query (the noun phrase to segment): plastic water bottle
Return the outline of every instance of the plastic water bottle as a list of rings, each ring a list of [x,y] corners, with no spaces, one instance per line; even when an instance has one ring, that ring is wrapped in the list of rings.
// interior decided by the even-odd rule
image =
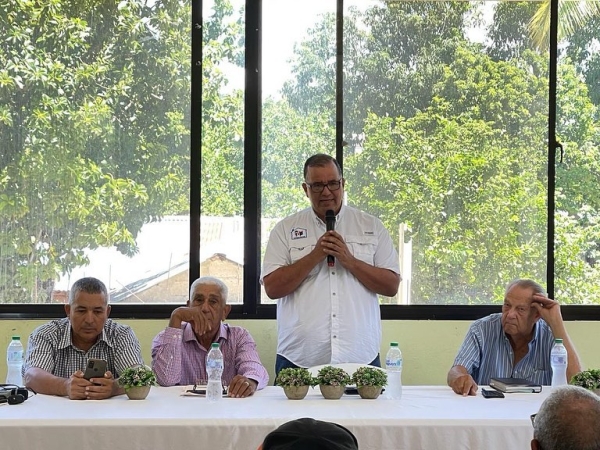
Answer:
[[[386,391],[386,398],[396,400],[402,399],[402,386],[401,375],[403,363],[403,358],[397,342],[391,342],[390,347],[386,355],[386,368],[388,380]]]
[[[218,343],[212,343],[211,348],[207,355],[206,362],[206,367],[208,379],[206,398],[211,402],[216,402],[222,398],[222,385],[221,378],[223,373],[224,365],[223,356]]]
[[[8,370],[7,373],[6,384],[10,384],[19,386],[23,385],[22,375],[23,357],[23,347],[19,336],[12,336],[12,339],[7,349],[7,366]]]
[[[552,378],[551,385],[552,387],[566,385],[567,383],[567,378],[566,373],[568,362],[568,355],[562,339],[555,339],[555,343],[551,351],[551,356]]]

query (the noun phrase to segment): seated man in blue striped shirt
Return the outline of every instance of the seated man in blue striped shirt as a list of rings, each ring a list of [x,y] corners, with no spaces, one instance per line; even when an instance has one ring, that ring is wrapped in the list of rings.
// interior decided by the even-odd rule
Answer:
[[[529,279],[520,279],[510,283],[506,289],[502,312],[475,321],[471,326],[448,374],[447,379],[448,384],[456,393],[464,396],[476,394],[479,385],[488,385],[492,377],[513,378],[525,378],[536,384],[551,385],[552,371],[550,364],[550,354],[555,338],[562,338],[568,353],[567,379],[571,377],[582,370],[580,361],[574,346],[565,328],[558,302],[548,298],[539,284]]]
[[[69,397],[71,399],[103,399],[124,393],[117,380],[118,376],[128,367],[143,364],[140,345],[132,329],[128,326],[119,324],[108,318],[110,312],[109,297],[105,284],[96,278],[88,277],[80,279],[73,284],[69,294],[69,303],[65,305],[66,318],[49,322],[38,327],[29,338],[27,352],[23,368],[24,382],[26,386],[39,393]],[[98,377],[86,379],[83,372],[90,358],[101,359],[107,361],[107,371]]]

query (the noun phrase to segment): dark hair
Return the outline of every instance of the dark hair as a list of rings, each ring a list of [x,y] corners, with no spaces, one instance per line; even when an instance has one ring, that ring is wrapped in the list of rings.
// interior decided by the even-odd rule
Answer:
[[[69,293],[69,304],[72,304],[78,292],[83,292],[91,294],[103,294],[105,298],[106,303],[108,303],[109,299],[107,288],[103,282],[95,278],[91,277],[85,277],[78,280],[73,284]]]
[[[339,164],[336,159],[329,155],[325,154],[315,154],[307,159],[304,165],[303,174],[305,180],[307,173],[309,167],[324,167],[331,163],[334,163],[341,178],[343,175],[342,170]]]
[[[358,450],[358,441],[351,431],[343,426],[336,423],[317,420],[310,418],[301,418],[284,423],[266,436],[263,442],[263,450]]]

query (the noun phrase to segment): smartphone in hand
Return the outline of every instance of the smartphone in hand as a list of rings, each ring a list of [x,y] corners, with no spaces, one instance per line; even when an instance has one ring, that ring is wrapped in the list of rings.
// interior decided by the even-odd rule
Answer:
[[[107,370],[107,364],[106,360],[93,358],[88,359],[86,368],[84,374],[84,378],[88,380],[92,378],[102,378]]]

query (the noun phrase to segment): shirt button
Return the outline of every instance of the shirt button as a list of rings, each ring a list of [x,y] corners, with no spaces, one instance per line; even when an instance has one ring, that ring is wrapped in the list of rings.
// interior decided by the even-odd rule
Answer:
[[[334,296],[337,294],[335,292],[331,294]]]
[[[331,274],[334,275],[335,275],[335,271],[332,271]]]
[[[337,318],[336,314],[333,314],[334,319],[336,316]]]
[[[337,338],[336,334],[335,336],[334,334],[333,338]]]

